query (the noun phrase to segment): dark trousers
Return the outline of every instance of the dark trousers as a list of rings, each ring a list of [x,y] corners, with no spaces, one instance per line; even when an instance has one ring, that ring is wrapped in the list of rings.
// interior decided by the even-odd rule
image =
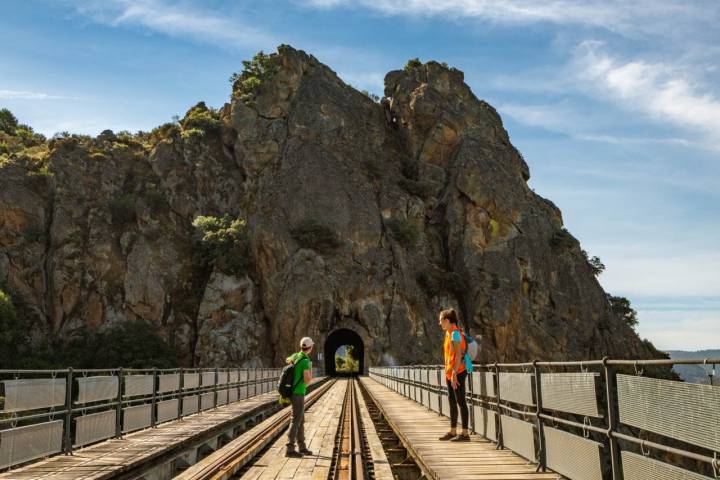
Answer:
[[[293,394],[291,395],[292,415],[292,422],[288,432],[287,443],[287,447],[294,448],[296,441],[300,449],[305,448],[304,425],[304,395]]]
[[[457,375],[458,384],[457,389],[453,389],[452,384],[450,380],[446,380],[449,394],[449,403],[451,428],[456,428],[458,416],[458,407],[459,407],[462,424],[462,429],[468,429],[469,420],[468,422],[469,414],[466,399],[466,385],[467,372],[463,371]]]

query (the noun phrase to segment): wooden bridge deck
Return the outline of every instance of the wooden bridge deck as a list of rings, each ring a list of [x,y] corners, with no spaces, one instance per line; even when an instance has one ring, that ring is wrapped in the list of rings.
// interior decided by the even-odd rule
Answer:
[[[461,480],[554,480],[562,477],[553,472],[537,473],[536,466],[509,450],[497,450],[494,444],[475,435],[471,436],[473,441],[464,443],[452,443],[437,440],[449,429],[449,420],[427,409],[413,400],[408,399],[370,378],[362,377],[361,381],[374,399],[388,421],[400,431],[400,436],[405,446],[410,448],[428,471],[431,478]]]
[[[347,380],[338,380],[329,391],[305,412],[305,434],[307,447],[313,451],[313,455],[300,458],[291,458],[285,457],[287,434],[283,433],[253,465],[241,478],[247,480],[291,479],[301,480],[327,480],[330,471],[336,436],[344,397],[347,386]]]
[[[121,439],[111,439],[74,451],[72,455],[57,455],[21,468],[0,474],[0,479],[101,480],[125,475],[140,466],[156,462],[162,458],[179,454],[189,447],[200,444],[213,432],[222,432],[231,428],[240,420],[262,410],[277,401],[278,396],[275,391],[246,399],[159,425],[155,427],[124,435]],[[325,378],[317,378],[312,383],[322,382]]]

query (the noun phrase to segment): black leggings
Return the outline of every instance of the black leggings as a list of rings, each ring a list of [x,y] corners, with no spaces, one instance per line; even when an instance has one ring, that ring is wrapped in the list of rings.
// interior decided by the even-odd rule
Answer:
[[[450,380],[446,380],[449,395],[450,420],[452,429],[456,428],[457,424],[458,410],[459,405],[462,424],[462,428],[466,430],[468,429],[468,420],[469,416],[467,403],[466,400],[466,388],[465,383],[467,376],[467,372],[463,371],[457,375],[458,386],[456,390],[452,388],[452,384]]]

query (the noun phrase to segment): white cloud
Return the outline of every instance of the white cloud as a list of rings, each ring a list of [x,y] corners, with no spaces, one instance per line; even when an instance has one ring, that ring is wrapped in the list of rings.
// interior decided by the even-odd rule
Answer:
[[[673,310],[664,310],[637,308],[639,321],[637,329],[641,337],[650,339],[656,347],[662,350],[692,350],[715,349],[720,348],[720,309],[696,311],[691,309],[687,310],[680,308]]]
[[[643,0],[628,1],[618,0],[588,0],[581,2],[573,0],[551,0],[540,2],[532,0],[328,0],[306,0],[299,3],[316,8],[359,7],[368,9],[387,15],[420,16],[442,16],[450,18],[475,18],[503,24],[522,24],[538,22],[549,22],[559,24],[573,24],[597,27],[631,36],[641,33],[661,34],[679,30],[689,24],[701,22],[711,25],[717,20],[719,11],[715,2],[709,0],[692,2]]]
[[[195,7],[187,3],[180,4],[170,3],[165,0],[109,0],[101,2],[84,2],[77,7],[79,12],[96,22],[114,26],[123,25],[138,25],[157,32],[177,37],[187,37],[225,47],[236,48],[273,48],[279,43],[277,38],[259,28],[243,23],[240,19],[219,13],[214,13]]]
[[[689,245],[674,245],[664,243],[658,247],[650,244],[650,240],[639,246],[621,245],[591,248],[591,252],[600,256],[607,268],[599,279],[607,291],[628,296],[659,296],[676,297],[709,296],[720,297],[720,256],[720,252],[709,249],[702,250]]]
[[[531,104],[499,103],[497,109],[503,115],[507,115],[519,123],[566,135],[576,140],[621,145],[676,145],[705,148],[704,144],[679,137],[663,137],[629,136],[603,133],[608,130],[614,130],[619,124],[617,118],[605,111],[600,112],[590,111],[586,108],[582,109],[570,102],[558,102],[551,104]]]
[[[67,96],[53,95],[41,92],[10,90],[0,90],[0,99],[3,100],[77,100],[77,97]]]
[[[687,129],[703,132],[716,147],[720,149],[720,100],[716,94],[703,85],[686,69],[663,63],[652,63],[641,60],[624,62],[604,52],[599,41],[586,41],[580,45],[576,61],[578,80],[584,84],[580,87],[594,94],[606,97],[618,103],[623,109],[640,112],[660,121],[668,121]]]

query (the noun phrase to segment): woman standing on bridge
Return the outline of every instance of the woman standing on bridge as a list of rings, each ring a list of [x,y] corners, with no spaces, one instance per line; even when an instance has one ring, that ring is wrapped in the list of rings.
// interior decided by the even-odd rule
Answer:
[[[439,324],[445,332],[444,349],[444,355],[445,375],[448,388],[450,415],[450,431],[438,439],[443,440],[449,440],[454,442],[469,441],[468,420],[469,415],[466,399],[466,381],[468,373],[472,371],[472,364],[467,353],[467,341],[464,333],[459,326],[456,311],[452,308],[440,311]],[[457,435],[458,408],[460,412],[462,426],[462,432]]]

